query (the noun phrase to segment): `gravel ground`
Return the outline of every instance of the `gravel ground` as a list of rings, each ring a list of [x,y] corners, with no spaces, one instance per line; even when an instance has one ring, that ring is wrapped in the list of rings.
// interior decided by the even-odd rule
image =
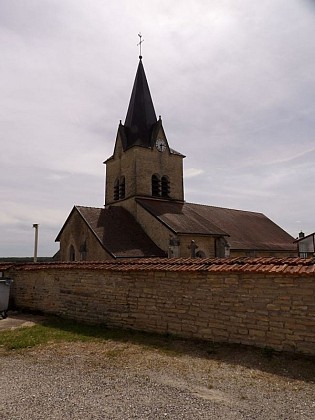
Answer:
[[[12,420],[45,419],[223,419],[262,419],[266,420],[297,419],[315,419],[315,377],[313,360],[280,355],[274,355],[270,358],[260,350],[232,347],[205,348],[193,343],[179,342],[176,351],[150,348],[135,343],[101,342],[54,344],[21,351],[0,352],[0,419]]]

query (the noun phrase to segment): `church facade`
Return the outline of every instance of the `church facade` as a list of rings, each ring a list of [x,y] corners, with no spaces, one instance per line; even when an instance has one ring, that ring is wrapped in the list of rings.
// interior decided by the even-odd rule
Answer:
[[[119,124],[113,155],[106,160],[105,204],[104,208],[74,206],[56,239],[60,244],[60,259],[64,261],[85,260],[101,260],[114,258],[165,257],[218,257],[241,256],[296,256],[296,247],[293,243],[294,238],[261,213],[237,210],[185,202],[183,180],[183,160],[185,156],[171,148],[164,130],[161,117],[157,119],[142,61],[140,57],[125,122]]]

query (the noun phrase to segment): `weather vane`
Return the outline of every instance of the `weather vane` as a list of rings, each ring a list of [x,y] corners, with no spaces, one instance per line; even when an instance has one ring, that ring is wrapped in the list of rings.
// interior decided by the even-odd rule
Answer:
[[[142,39],[141,31],[138,35],[140,40],[138,44],[136,45],[139,46],[140,50],[140,53],[139,58],[142,59],[141,48],[141,44],[145,41],[143,40]]]

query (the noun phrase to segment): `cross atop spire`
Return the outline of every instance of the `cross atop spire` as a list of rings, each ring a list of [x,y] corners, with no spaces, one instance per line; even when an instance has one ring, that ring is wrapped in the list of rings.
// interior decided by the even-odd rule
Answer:
[[[142,36],[140,31],[138,35],[139,37],[139,43],[136,45],[139,46],[140,52],[139,58],[141,61],[142,57],[141,50],[142,50],[141,45],[144,41],[143,39],[142,41]]]

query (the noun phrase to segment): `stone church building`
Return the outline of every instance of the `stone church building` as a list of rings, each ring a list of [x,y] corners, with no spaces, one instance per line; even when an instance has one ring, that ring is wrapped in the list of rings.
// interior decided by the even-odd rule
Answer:
[[[185,202],[183,183],[183,160],[185,156],[171,148],[163,128],[161,117],[157,118],[146,77],[141,55],[124,124],[119,124],[113,155],[105,161],[106,169],[105,204],[104,208],[74,206],[56,239],[60,244],[60,259],[64,261],[87,260],[102,260],[114,258],[170,257],[286,256],[296,256],[296,245],[293,244],[294,238],[261,213],[237,210]]]

